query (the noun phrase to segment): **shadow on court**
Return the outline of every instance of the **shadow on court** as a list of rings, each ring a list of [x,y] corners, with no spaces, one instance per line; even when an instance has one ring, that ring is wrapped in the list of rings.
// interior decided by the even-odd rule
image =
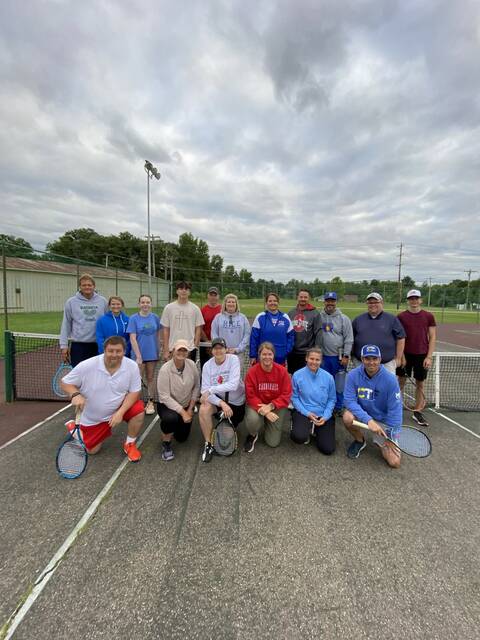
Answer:
[[[160,459],[158,422],[144,442],[142,462],[128,465],[15,632],[14,638],[260,639],[350,638],[477,638],[480,621],[478,602],[480,593],[478,457],[480,442],[472,435],[428,411],[434,455],[425,460],[404,459],[400,471],[388,470],[374,445],[369,445],[356,462],[345,458],[345,442],[350,440],[337,420],[337,452],[327,459],[310,446],[292,444],[285,433],[281,446],[273,451],[259,441],[253,454],[236,453],[232,458],[215,458],[208,466],[200,462],[201,442],[197,425],[189,442],[175,445],[176,460],[167,464]],[[103,452],[90,460],[85,475],[73,482],[56,476],[54,458],[68,412],[29,434],[1,451],[2,523],[0,609],[2,625],[24,597],[35,580],[123,459],[120,448],[124,429],[107,442]],[[454,419],[479,434],[478,414],[449,414]]]

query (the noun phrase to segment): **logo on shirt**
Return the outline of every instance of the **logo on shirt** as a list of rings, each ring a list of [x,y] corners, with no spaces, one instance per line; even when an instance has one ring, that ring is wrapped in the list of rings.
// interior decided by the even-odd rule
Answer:
[[[297,313],[294,318],[292,322],[293,327],[294,331],[298,332],[302,332],[307,330],[308,328],[308,321],[302,313]]]
[[[373,399],[374,394],[374,390],[373,390],[369,388],[362,387],[358,387],[357,390],[357,397],[362,399],[371,400]]]
[[[325,332],[332,332],[333,330],[333,324],[326,322],[324,323],[322,323],[322,330]]]

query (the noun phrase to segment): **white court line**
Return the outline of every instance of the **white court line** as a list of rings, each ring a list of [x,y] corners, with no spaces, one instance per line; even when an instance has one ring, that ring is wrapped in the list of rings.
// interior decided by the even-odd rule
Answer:
[[[436,340],[436,344],[444,344],[462,348],[463,349],[474,351],[477,351],[478,349],[473,348],[458,344],[445,341]],[[449,352],[444,352],[447,353]]]
[[[472,431],[458,422],[443,414],[437,410],[429,407],[429,411],[431,411],[437,415],[452,423],[477,438],[480,439],[480,435]]]
[[[30,593],[22,605],[17,608],[12,614],[7,622],[1,630],[0,628],[0,634],[6,631],[5,635],[1,636],[3,640],[7,640],[12,637],[15,631],[24,618],[55,572],[66,554],[72,546],[82,530],[96,512],[105,497],[109,492],[112,487],[129,462],[126,456],[101,491],[97,495],[85,512],[82,517],[38,577]],[[141,444],[159,419],[158,414],[138,439],[138,444]]]
[[[0,450],[8,446],[29,433],[41,426],[51,419],[55,417],[73,405],[69,404],[64,407],[27,430],[23,432],[6,443],[0,446]]]

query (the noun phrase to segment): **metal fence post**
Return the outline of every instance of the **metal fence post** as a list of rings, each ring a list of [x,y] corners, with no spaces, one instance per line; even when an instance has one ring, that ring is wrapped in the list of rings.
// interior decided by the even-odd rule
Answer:
[[[2,255],[3,275],[2,273],[3,281],[3,292],[4,314],[4,326],[5,330],[8,330],[8,305],[7,282],[6,257],[5,243],[2,243]]]
[[[13,335],[11,331],[4,331],[5,349],[5,399],[7,403],[13,402],[15,393],[14,392],[14,351],[15,353]]]

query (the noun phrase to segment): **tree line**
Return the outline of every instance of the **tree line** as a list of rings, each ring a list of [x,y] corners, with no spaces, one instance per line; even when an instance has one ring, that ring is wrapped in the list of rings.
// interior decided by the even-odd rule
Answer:
[[[220,287],[222,293],[233,292],[242,298],[260,298],[270,291],[275,291],[282,297],[294,298],[299,288],[307,288],[315,298],[330,290],[335,290],[341,299],[354,299],[363,300],[368,293],[374,290],[382,294],[387,303],[395,303],[399,297],[403,301],[409,288],[421,288],[425,302],[437,307],[450,307],[465,303],[468,297],[470,304],[480,303],[480,279],[468,281],[459,279],[443,284],[416,283],[409,275],[404,276],[401,281],[383,280],[344,281],[338,276],[328,280],[315,279],[311,281],[292,279],[285,283],[260,278],[254,279],[252,273],[244,268],[238,269],[232,264],[224,265],[224,258],[217,254],[210,255],[207,242],[188,233],[182,233],[176,243],[164,241],[157,237],[151,242],[151,262],[153,275],[173,281],[184,279],[194,283],[196,291],[205,293],[209,286],[215,285]],[[0,234],[0,240],[6,255],[32,259],[95,265],[143,273],[147,273],[148,255],[147,241],[128,232],[122,232],[116,235],[102,235],[90,228],[80,228],[67,231],[55,241],[47,244],[45,253],[37,251],[23,238]]]

